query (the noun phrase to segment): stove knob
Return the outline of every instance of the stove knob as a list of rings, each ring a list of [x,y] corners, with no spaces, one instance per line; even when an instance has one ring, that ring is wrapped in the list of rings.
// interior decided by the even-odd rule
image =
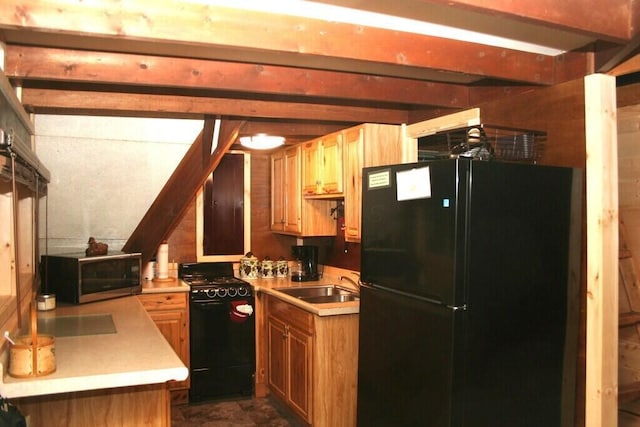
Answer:
[[[214,298],[215,296],[215,290],[211,289],[207,289],[202,291],[207,294],[205,295],[209,298]]]
[[[241,296],[247,296],[249,293],[249,291],[247,287],[245,286],[241,286],[238,290],[238,295]]]
[[[238,293],[236,288],[234,287],[232,287],[228,289],[228,296],[231,297],[235,297],[237,294]]]
[[[221,287],[216,290],[216,292],[217,296],[221,298],[227,296],[227,289],[223,287]]]

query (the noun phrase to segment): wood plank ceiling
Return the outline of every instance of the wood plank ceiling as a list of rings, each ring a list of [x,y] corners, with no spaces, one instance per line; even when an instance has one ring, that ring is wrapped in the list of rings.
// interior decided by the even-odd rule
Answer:
[[[553,55],[346,23],[210,5],[203,1],[107,0],[86,2],[79,0],[3,0],[0,4],[0,39],[5,45],[5,73],[21,90],[22,100],[28,110],[39,113],[108,114],[112,115],[203,118],[213,116],[245,121],[239,135],[261,132],[282,134],[292,143],[363,122],[410,123],[432,116],[477,105],[485,100],[559,83],[597,71],[606,71],[636,55],[638,7],[632,0],[466,0],[324,1],[333,4],[446,25],[546,46],[565,52]]]

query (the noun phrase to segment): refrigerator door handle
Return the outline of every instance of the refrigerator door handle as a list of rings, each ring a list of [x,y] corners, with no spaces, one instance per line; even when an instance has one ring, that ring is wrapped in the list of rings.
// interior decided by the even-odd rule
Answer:
[[[466,304],[459,306],[450,305],[446,305],[443,301],[422,296],[412,294],[395,289],[370,283],[371,282],[360,282],[361,287],[372,289],[376,289],[417,300],[420,300],[429,303],[434,304],[454,310],[466,310],[467,306]]]

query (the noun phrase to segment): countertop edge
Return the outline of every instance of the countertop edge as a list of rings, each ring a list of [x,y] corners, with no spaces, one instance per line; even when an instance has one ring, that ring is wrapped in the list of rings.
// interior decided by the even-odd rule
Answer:
[[[190,292],[190,286],[180,279],[176,279],[168,282],[155,282],[151,280],[145,280],[142,285],[141,294],[163,293],[184,292]]]
[[[46,376],[22,379],[18,382],[1,384],[3,397],[8,398],[33,397],[38,396],[106,389],[144,385],[158,384],[173,380],[181,381],[186,379],[188,375],[188,369],[184,367],[134,372],[124,372],[109,374],[91,375],[61,378],[50,378]],[[0,363],[0,374],[4,376],[5,372],[4,366]]]

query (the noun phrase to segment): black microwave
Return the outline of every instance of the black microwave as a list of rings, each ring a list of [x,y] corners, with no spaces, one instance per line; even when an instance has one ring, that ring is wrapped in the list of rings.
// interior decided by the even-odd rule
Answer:
[[[41,260],[42,293],[55,293],[57,301],[78,304],[140,293],[142,284],[141,279],[141,253],[119,253],[100,256],[86,256],[82,254],[42,255]]]

